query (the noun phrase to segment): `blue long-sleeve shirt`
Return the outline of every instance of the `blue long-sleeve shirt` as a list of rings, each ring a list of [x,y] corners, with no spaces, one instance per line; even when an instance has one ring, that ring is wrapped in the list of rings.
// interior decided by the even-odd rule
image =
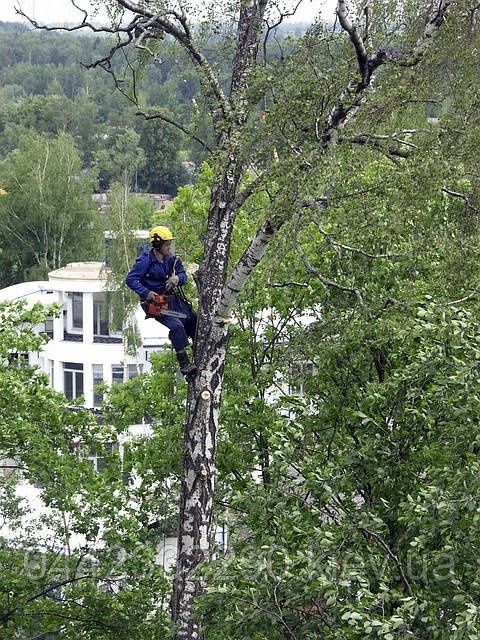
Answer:
[[[165,293],[165,285],[168,278],[175,273],[179,278],[179,285],[182,286],[187,282],[187,275],[184,267],[180,260],[173,254],[167,254],[162,262],[158,261],[152,249],[148,254],[142,254],[138,256],[135,263],[126,277],[125,282],[133,291],[139,295],[141,299],[145,299],[150,291],[161,294]]]

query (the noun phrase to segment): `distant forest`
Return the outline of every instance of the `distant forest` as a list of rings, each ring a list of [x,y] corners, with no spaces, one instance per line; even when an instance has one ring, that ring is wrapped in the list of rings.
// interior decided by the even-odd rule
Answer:
[[[73,137],[82,157],[85,169],[95,169],[99,191],[106,191],[114,181],[124,181],[127,173],[131,191],[175,194],[178,187],[192,181],[192,174],[204,157],[204,149],[177,129],[156,119],[148,120],[137,114],[137,107],[116,89],[113,77],[101,68],[86,68],[92,63],[105,57],[113,41],[107,37],[83,32],[57,32],[33,31],[22,23],[0,23],[0,160],[18,147],[21,137],[33,132],[54,136],[66,132]],[[159,109],[198,134],[208,142],[212,135],[209,122],[202,121],[198,105],[201,100],[197,78],[174,43],[167,43],[167,47],[162,47],[162,57],[142,69],[142,57],[132,62],[142,83],[135,89],[145,112],[150,114]],[[304,31],[305,25],[295,24],[277,31],[273,55],[283,55],[283,51],[296,36]],[[219,35],[208,44],[211,61],[220,69],[231,44],[227,35]],[[112,68],[120,87],[128,93],[132,91],[131,73],[125,59],[117,55],[117,61]]]

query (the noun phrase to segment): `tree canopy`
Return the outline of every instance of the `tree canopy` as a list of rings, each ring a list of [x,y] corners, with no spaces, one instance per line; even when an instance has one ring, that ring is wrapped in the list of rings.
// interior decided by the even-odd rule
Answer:
[[[304,34],[263,53],[261,44],[270,24],[265,2],[233,3],[218,20],[213,12],[200,28],[191,29],[193,14],[166,4],[111,0],[117,44],[97,63],[118,81],[122,54],[129,51],[128,78],[119,88],[136,108],[194,139],[208,159],[195,186],[181,188],[164,221],[174,228],[183,259],[199,264],[196,280],[200,323],[194,353],[199,372],[187,385],[173,377],[167,355],[158,357],[153,375],[140,376],[123,388],[113,388],[105,405],[107,421],[118,430],[153,413],[159,418],[154,440],[138,447],[137,468],[154,495],[152,511],[160,510],[167,496],[180,494],[179,547],[172,602],[173,631],[155,621],[157,637],[226,639],[397,638],[471,639],[478,636],[478,375],[478,257],[477,83],[474,72],[478,51],[477,3],[447,1],[346,3],[338,0],[336,25],[315,24]],[[197,76],[198,94],[188,122],[158,95],[153,105],[145,95],[149,88],[148,71],[177,46]],[[208,37],[221,24],[225,26],[222,64],[208,52]],[[226,523],[230,537],[226,556],[212,544],[216,523]],[[117,16],[133,8],[133,18],[123,26]]]

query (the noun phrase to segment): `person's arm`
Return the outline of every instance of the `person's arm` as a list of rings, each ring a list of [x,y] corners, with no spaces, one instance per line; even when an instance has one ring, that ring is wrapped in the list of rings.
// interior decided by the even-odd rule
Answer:
[[[183,265],[180,259],[177,256],[174,272],[178,277],[179,279],[178,285],[181,286],[185,285],[187,281],[187,274]]]
[[[146,299],[149,293],[149,289],[144,286],[140,281],[147,271],[149,267],[149,256],[145,254],[138,256],[135,263],[126,277],[125,282],[129,288],[139,295],[141,299]]]

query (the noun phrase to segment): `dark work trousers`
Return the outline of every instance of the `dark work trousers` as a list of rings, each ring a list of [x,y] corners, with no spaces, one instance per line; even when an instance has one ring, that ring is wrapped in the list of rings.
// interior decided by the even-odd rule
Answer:
[[[189,305],[177,299],[171,309],[187,314],[187,318],[180,318],[164,315],[162,315],[154,318],[169,329],[169,338],[176,352],[181,351],[187,347],[189,343],[188,338],[195,339],[197,319],[197,315]]]

